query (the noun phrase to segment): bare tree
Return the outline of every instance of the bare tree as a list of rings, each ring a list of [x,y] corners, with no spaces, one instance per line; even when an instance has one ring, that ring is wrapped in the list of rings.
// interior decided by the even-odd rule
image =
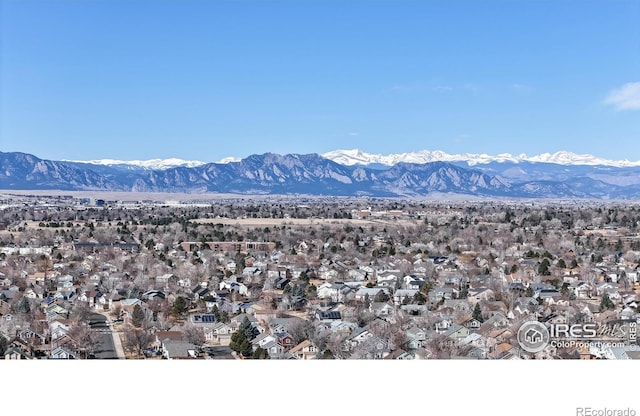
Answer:
[[[293,337],[295,345],[303,341],[310,338],[314,334],[315,330],[311,322],[303,319],[296,319],[287,324],[287,332]]]
[[[426,344],[426,348],[432,353],[432,357],[436,359],[446,359],[451,357],[453,351],[452,346],[452,340],[445,335],[441,334],[435,334],[431,339],[427,340]]]
[[[204,332],[203,328],[195,326],[191,324],[186,324],[183,329],[183,339],[197,346],[203,345],[206,341]]]
[[[125,348],[131,352],[135,353],[137,357],[143,357],[143,352],[151,343],[153,339],[153,335],[148,329],[142,328],[136,328],[132,326],[128,326],[124,331],[125,338],[125,342],[124,344]]]
[[[318,326],[311,335],[309,339],[318,349],[320,352],[326,349],[329,340],[331,336],[331,331],[327,329],[323,329]]]
[[[328,340],[327,344],[327,348],[332,354],[334,358],[341,359],[346,359],[350,357],[350,353],[345,343],[347,342],[348,335],[344,333],[340,332],[336,332],[331,335]]]
[[[77,321],[71,328],[69,335],[76,343],[84,359],[90,357],[101,343],[102,335],[94,329],[90,328],[89,324],[83,321]]]
[[[76,302],[74,305],[71,316],[71,318],[75,320],[79,323],[87,323],[89,317],[92,312],[87,302]]]
[[[375,336],[373,336],[366,339],[357,345],[353,347],[352,352],[351,358],[360,359],[380,359],[387,348],[388,342]]]

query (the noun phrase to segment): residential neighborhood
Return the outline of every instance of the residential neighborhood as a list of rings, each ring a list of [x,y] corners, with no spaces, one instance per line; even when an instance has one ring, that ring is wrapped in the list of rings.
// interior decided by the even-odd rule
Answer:
[[[445,202],[359,198],[226,199],[184,202],[97,200],[72,196],[3,195],[0,204],[0,356],[7,360],[60,359],[231,360],[263,359],[278,360],[350,359],[381,360],[464,359],[639,359],[640,348],[635,337],[639,314],[640,210],[632,204],[579,201],[487,201]],[[531,321],[549,328],[551,340],[535,351],[522,345],[518,329]],[[576,338],[574,327],[594,329],[592,339]],[[572,328],[571,337],[557,329]]]

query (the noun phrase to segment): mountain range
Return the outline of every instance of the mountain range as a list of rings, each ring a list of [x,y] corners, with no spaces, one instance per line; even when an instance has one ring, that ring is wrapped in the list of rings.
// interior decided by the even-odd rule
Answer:
[[[503,163],[508,162],[519,163],[523,162],[546,163],[565,165],[580,165],[626,167],[640,167],[640,161],[633,162],[626,160],[617,161],[600,158],[587,154],[576,154],[571,152],[563,151],[552,153],[545,153],[534,156],[528,156],[524,154],[514,155],[507,153],[499,154],[494,156],[485,154],[450,154],[440,151],[432,151],[426,150],[414,152],[384,155],[367,153],[358,149],[338,150],[322,154],[322,156],[344,165],[371,165],[378,164],[388,166],[392,166],[400,162],[421,164],[438,161],[453,162],[465,162],[469,166],[481,165],[494,162]]]
[[[231,158],[215,163],[171,159],[144,161],[95,160],[91,161],[57,161],[41,159],[33,155],[16,152],[0,152],[0,190],[93,190],[116,191],[259,194],[294,194],[340,196],[403,197],[423,197],[437,195],[461,195],[473,197],[609,199],[640,199],[640,162],[610,161],[592,156],[561,152],[530,157],[523,155],[449,155],[445,153],[426,151],[384,156],[371,154],[354,149],[336,151],[323,154],[273,154],[252,155],[241,160]]]

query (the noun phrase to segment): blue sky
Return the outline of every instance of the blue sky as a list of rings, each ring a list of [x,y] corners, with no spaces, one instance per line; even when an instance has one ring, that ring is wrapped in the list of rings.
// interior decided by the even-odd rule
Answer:
[[[174,157],[212,161],[228,156],[242,157],[256,153],[314,153],[353,148],[382,154],[439,149],[451,153],[537,153],[565,150],[614,159],[640,160],[640,4],[637,0],[435,1],[319,1],[91,0],[61,1],[1,0],[0,54],[0,151],[23,151],[48,159],[144,159]]]

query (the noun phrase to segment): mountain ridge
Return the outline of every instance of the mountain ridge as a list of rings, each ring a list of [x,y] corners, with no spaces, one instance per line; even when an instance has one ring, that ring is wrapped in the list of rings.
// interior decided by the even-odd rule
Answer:
[[[164,192],[259,194],[299,194],[337,196],[416,197],[438,194],[450,194],[485,197],[540,198],[640,199],[640,167],[575,166],[530,162],[494,162],[469,166],[464,162],[439,161],[424,163],[399,162],[385,169],[377,169],[363,165],[344,165],[318,154],[281,154],[269,153],[249,156],[241,160],[224,163],[209,163],[190,167],[180,166],[161,169],[131,169],[73,162],[44,160],[25,153],[0,153],[0,189],[41,189]]]
[[[572,166],[640,167],[640,161],[618,160],[605,159],[589,154],[579,154],[563,150],[552,153],[547,152],[532,156],[522,153],[515,155],[508,153],[502,153],[495,155],[468,153],[458,154],[451,154],[438,150],[432,151],[428,150],[382,155],[355,149],[340,149],[319,154],[323,157],[347,166],[360,165],[364,166],[377,164],[389,167],[399,163],[425,163],[441,161],[446,162],[466,162],[468,166],[484,165],[492,163],[521,163],[525,162],[536,163],[548,163]],[[129,160],[107,159],[85,160],[61,160],[65,162],[120,167],[132,166],[132,169],[163,170],[175,167],[196,167],[211,163],[227,164],[241,161],[243,158],[231,157],[226,157],[214,162],[206,162],[198,160],[187,160],[179,158],[160,158],[144,160]]]
[[[418,163],[426,163],[438,161],[455,162],[465,162],[470,166],[495,162],[500,163],[508,162],[517,163],[527,162],[536,163],[548,163],[573,166],[577,165],[596,166],[629,167],[640,167],[640,161],[616,160],[603,159],[589,154],[578,154],[566,151],[560,151],[553,153],[544,153],[530,157],[523,153],[516,155],[508,153],[503,153],[496,155],[466,153],[462,154],[449,154],[438,150],[434,151],[424,150],[419,151],[384,155],[365,152],[359,149],[348,149],[346,150],[339,150],[323,153],[322,156],[345,165],[362,165],[379,164],[387,166],[392,166],[399,162]]]
[[[186,160],[178,158],[165,158],[167,159],[155,158],[157,159],[139,160],[127,160],[107,159],[85,160],[61,160],[61,162],[68,162],[78,164],[98,165],[114,167],[118,167],[126,169],[163,170],[181,166],[186,167],[195,167],[204,165],[206,162],[194,160]]]

